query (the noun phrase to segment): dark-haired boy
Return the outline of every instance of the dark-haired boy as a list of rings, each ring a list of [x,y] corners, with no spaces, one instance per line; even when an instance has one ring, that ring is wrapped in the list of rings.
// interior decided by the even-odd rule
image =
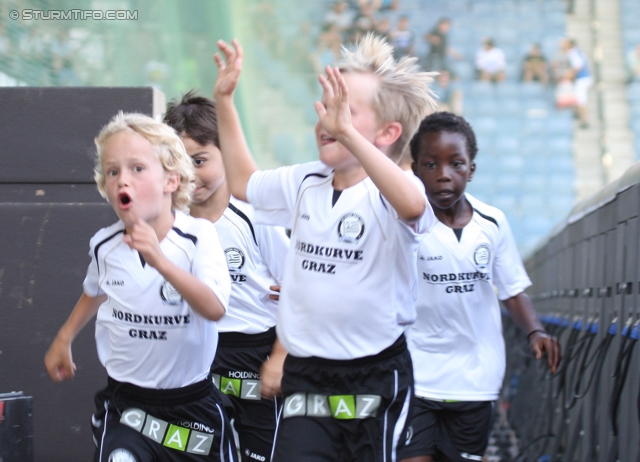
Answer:
[[[481,460],[487,445],[494,403],[498,396],[505,370],[505,354],[498,298],[503,302],[516,324],[528,335],[531,349],[538,359],[546,352],[552,374],[556,370],[561,357],[558,341],[546,333],[525,290],[531,284],[524,268],[506,218],[500,210],[485,204],[465,193],[466,184],[472,179],[475,170],[476,140],[470,125],[462,118],[449,112],[438,112],[424,118],[410,145],[414,172],[423,182],[437,221],[429,235],[421,238],[417,262],[419,283],[416,321],[407,332],[413,362],[416,397],[406,443],[400,454],[404,462],[429,462],[433,460],[458,461]],[[499,291],[496,299],[494,284]]]
[[[275,331],[277,302],[270,298],[270,287],[280,285],[289,242],[282,228],[252,224],[253,207],[230,196],[220,150],[216,106],[213,100],[188,92],[179,102],[173,101],[168,105],[164,121],[178,132],[195,166],[196,185],[190,210],[191,215],[214,222],[226,256],[232,287],[228,311],[218,322],[219,340],[217,353],[211,369],[215,385],[230,399],[233,409],[229,413],[238,436],[238,446],[243,461],[270,460],[280,400],[273,399],[279,392],[282,365],[286,352],[277,341]]]

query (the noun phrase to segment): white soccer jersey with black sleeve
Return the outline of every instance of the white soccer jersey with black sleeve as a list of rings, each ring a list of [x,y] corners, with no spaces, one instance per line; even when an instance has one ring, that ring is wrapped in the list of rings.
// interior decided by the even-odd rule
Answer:
[[[253,208],[245,202],[232,198],[229,205],[215,225],[226,256],[232,287],[228,311],[218,323],[218,332],[237,332],[247,334],[255,334],[265,332],[276,324],[278,302],[269,298],[271,285],[280,285],[282,281],[286,256],[289,245],[289,240],[282,227],[253,225]]]
[[[146,263],[139,253],[123,242],[125,225],[120,221],[97,232],[91,240],[90,249],[91,261],[83,284],[84,292],[90,296],[107,295],[107,299],[98,310],[95,333],[98,356],[111,378],[146,388],[179,388],[201,381],[207,377],[216,352],[218,337],[216,323],[206,319],[191,308],[157,270]],[[226,262],[214,225],[207,220],[194,218],[176,210],[173,227],[160,243],[160,247],[167,258],[182,269],[192,274],[211,288],[224,307],[228,306],[231,287]]]
[[[376,354],[393,344],[415,318],[415,308],[411,286],[414,281],[415,261],[419,234],[426,232],[435,220],[430,206],[414,228],[403,223],[369,178],[343,191],[333,207],[333,172],[319,161],[305,164],[257,172],[251,176],[247,189],[247,195],[256,212],[256,221],[292,228],[290,249],[287,258],[276,327],[279,339],[291,354],[298,357],[312,356],[340,360],[357,358]]]
[[[513,236],[504,214],[499,210],[483,203],[467,194],[467,198],[474,209],[472,220],[462,229],[459,240],[455,231],[438,221],[429,234],[421,239],[417,260],[418,284],[417,320],[407,331],[414,368],[416,394],[422,397],[441,400],[482,401],[497,399],[505,371],[505,348],[502,334],[501,313],[498,299],[504,300],[523,292],[531,283],[526,273]]]

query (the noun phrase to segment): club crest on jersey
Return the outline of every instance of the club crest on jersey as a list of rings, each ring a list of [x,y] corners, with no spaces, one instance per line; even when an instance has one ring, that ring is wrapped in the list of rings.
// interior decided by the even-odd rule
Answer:
[[[227,261],[228,266],[228,270],[233,273],[240,272],[245,262],[245,257],[243,253],[240,249],[234,248],[225,249],[225,254]]]
[[[349,213],[340,218],[338,226],[339,241],[351,243],[357,243],[363,235],[365,228],[364,220],[358,215],[353,213]]]
[[[484,268],[488,266],[490,259],[490,252],[489,247],[485,244],[480,244],[474,252],[474,262],[478,268]]]
[[[182,297],[178,291],[166,280],[162,285],[160,289],[160,295],[164,303],[168,305],[179,305],[182,301]]]

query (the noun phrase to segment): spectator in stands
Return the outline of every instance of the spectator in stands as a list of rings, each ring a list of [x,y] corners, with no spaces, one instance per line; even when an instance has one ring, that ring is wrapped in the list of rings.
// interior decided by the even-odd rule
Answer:
[[[445,70],[450,71],[448,59],[450,55],[460,60],[463,56],[455,50],[449,47],[448,42],[448,36],[451,26],[450,19],[445,17],[440,19],[436,25],[424,36],[425,40],[430,44],[430,48],[425,60],[425,66],[426,70],[433,71]]]
[[[374,11],[395,10],[399,7],[399,0],[358,0],[358,5],[366,4],[370,4]]]
[[[559,44],[558,50],[551,61],[551,76],[554,83],[557,84],[565,80],[567,75],[567,72],[571,70],[571,68],[567,54],[563,46],[565,39],[561,38]]]
[[[342,35],[343,39],[346,39],[349,32],[353,24],[355,15],[355,11],[349,8],[349,5],[343,1],[338,1],[333,4],[332,9],[326,15],[324,19],[324,24],[329,25],[336,25],[340,34]]]
[[[438,97],[438,111],[452,112],[458,115],[462,115],[462,105],[463,103],[462,92],[456,82],[452,80],[450,72],[442,69],[432,85],[432,89]]]
[[[571,68],[573,78],[576,101],[575,111],[580,123],[580,128],[588,128],[589,124],[588,119],[588,91],[593,81],[586,56],[582,50],[578,48],[575,40],[566,38],[562,43],[563,50],[566,52]]]
[[[548,71],[548,67],[546,59],[542,53],[539,44],[533,43],[530,52],[525,56],[522,71],[522,79],[524,82],[537,81],[541,82],[545,87],[548,83],[549,78]]]
[[[383,38],[389,42],[390,41],[391,23],[389,18],[383,17],[377,24],[375,32],[379,36]]]
[[[349,41],[354,43],[358,41],[369,32],[375,32],[377,21],[373,7],[368,3],[364,3],[360,5],[359,15],[355,18],[351,36]]]
[[[479,80],[498,82],[503,81],[505,77],[506,59],[503,51],[495,45],[495,42],[490,38],[485,38],[483,41],[483,46],[477,53],[475,63]]]
[[[389,37],[389,42],[394,48],[394,57],[397,61],[404,56],[412,55],[413,52],[414,42],[414,35],[410,28],[410,22],[408,16],[400,16],[395,29],[390,32]]]
[[[640,43],[628,52],[626,57],[627,65],[628,76],[629,82],[640,81]]]
[[[314,68],[314,75],[320,74],[324,71],[325,67],[337,61],[340,57],[340,53],[342,42],[342,38],[337,24],[325,24],[318,39],[318,45],[315,51],[310,58]]]

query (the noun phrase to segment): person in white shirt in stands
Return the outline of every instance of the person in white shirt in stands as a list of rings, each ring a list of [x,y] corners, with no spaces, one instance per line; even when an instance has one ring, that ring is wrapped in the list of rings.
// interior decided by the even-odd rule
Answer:
[[[481,49],[477,51],[475,62],[479,80],[498,82],[504,81],[505,77],[506,61],[504,53],[500,48],[496,47],[494,41],[490,38],[485,38]]]
[[[270,460],[280,402],[275,396],[279,394],[283,363],[286,353],[276,338],[275,328],[278,303],[271,298],[270,288],[281,284],[289,240],[282,227],[253,225],[253,208],[249,205],[230,196],[220,151],[216,104],[213,100],[189,92],[179,100],[168,103],[164,121],[176,130],[195,166],[196,186],[190,212],[192,216],[209,219],[215,225],[227,259],[232,288],[228,312],[218,321],[219,343],[212,370],[215,385],[229,398],[229,416],[238,436],[238,448],[242,461]]]
[[[529,298],[523,291],[531,284],[524,268],[508,223],[503,213],[465,193],[466,184],[473,178],[477,148],[475,136],[470,126],[463,118],[448,112],[437,112],[424,119],[410,144],[414,172],[423,182],[437,220],[430,234],[421,238],[417,261],[419,287],[417,305],[418,319],[407,331],[408,342],[414,365],[416,397],[406,444],[400,452],[403,462],[429,462],[436,460],[460,462],[481,461],[487,445],[494,404],[501,387],[505,370],[505,348],[502,333],[500,299],[514,321],[528,337],[531,350],[540,359],[545,352],[552,373],[556,372],[560,359],[560,347],[556,339],[546,333]]]
[[[209,376],[218,341],[216,322],[226,313],[231,287],[225,259],[214,224],[185,214],[192,195],[193,165],[174,129],[141,114],[125,114],[121,112],[104,127],[95,141],[97,148],[95,179],[99,190],[115,210],[120,221],[97,232],[90,242],[91,260],[83,286],[83,294],[46,353],[45,366],[53,381],[72,380],[76,369],[72,359],[71,344],[83,327],[97,314],[95,333],[98,356],[108,375],[108,386],[95,395],[96,410],[92,419],[97,461],[237,461],[233,438],[220,396],[214,388]]]
[[[242,66],[243,52],[236,40],[232,46],[217,42],[226,59],[216,55],[219,72],[214,94],[218,109],[221,151],[232,195],[254,205],[256,220],[291,228],[291,246],[287,258],[276,327],[279,339],[289,353],[285,361],[282,391],[285,402],[276,437],[273,461],[396,460],[397,449],[405,430],[413,388],[413,374],[403,329],[415,319],[415,255],[419,235],[427,232],[435,219],[418,178],[401,170],[397,164],[420,120],[436,106],[428,86],[432,81],[432,74],[420,72],[414,57],[394,61],[392,46],[370,33],[350,50],[343,49],[343,59],[319,78],[324,91],[322,101],[314,104],[320,119],[315,128],[320,161],[259,172],[248,149],[233,101]]]

